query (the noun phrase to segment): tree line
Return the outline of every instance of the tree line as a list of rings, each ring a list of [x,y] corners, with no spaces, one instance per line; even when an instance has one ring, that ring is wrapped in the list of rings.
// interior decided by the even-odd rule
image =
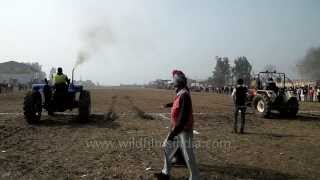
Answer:
[[[242,78],[248,86],[252,78],[252,66],[246,56],[241,56],[236,58],[232,66],[228,57],[223,57],[215,56],[216,63],[212,76],[208,78],[208,82],[216,86],[231,86],[235,85],[237,79]],[[315,47],[317,48],[312,48],[308,49],[304,57],[299,61],[297,65],[297,69],[300,74],[302,78],[313,80],[320,80],[320,47]],[[277,67],[271,64],[267,64],[263,70],[264,71],[272,72],[277,71]]]
[[[215,85],[216,86],[229,86],[234,85],[237,79],[241,78],[247,83],[245,84],[249,84],[251,79],[252,66],[247,57],[243,56],[238,57],[234,60],[234,64],[230,66],[230,61],[228,57],[221,57],[217,56],[215,57],[216,61],[216,64],[214,69],[213,74],[210,78],[209,76],[208,82]]]

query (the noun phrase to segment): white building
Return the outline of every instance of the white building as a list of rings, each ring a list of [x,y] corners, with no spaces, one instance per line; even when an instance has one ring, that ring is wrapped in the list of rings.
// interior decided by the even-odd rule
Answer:
[[[0,63],[0,83],[15,83],[26,84],[31,82],[31,81],[44,78],[44,73],[42,72],[38,72],[31,66],[27,64],[15,62],[13,61],[8,61],[10,62]]]

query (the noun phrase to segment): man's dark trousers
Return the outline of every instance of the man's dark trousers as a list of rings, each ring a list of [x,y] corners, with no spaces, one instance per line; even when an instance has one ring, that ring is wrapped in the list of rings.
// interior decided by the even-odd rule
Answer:
[[[241,122],[240,133],[244,133],[245,121],[246,106],[236,106],[235,109],[235,113],[234,128],[234,132],[237,133],[238,131],[237,132],[238,128],[238,115],[240,110],[241,114]]]

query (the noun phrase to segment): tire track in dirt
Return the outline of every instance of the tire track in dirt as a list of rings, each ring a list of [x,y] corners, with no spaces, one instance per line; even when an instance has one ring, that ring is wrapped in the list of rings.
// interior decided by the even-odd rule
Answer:
[[[51,137],[51,139],[56,139],[52,142],[56,144],[54,151],[54,158],[47,159],[39,165],[29,173],[24,175],[26,176],[33,177],[33,174],[39,174],[39,172],[46,172],[47,175],[52,176],[64,176],[68,178],[76,176],[76,179],[79,179],[79,174],[86,170],[82,168],[88,166],[87,157],[87,152],[83,151],[85,144],[85,140],[92,139],[92,135],[98,135],[103,137],[104,133],[99,132],[104,132],[104,128],[111,128],[118,127],[109,124],[118,118],[117,114],[115,113],[114,108],[117,102],[117,96],[112,96],[112,98],[108,113],[103,116],[98,115],[92,116],[92,121],[86,124],[82,124],[76,123],[67,124],[63,123],[62,128],[58,127],[54,128],[53,131],[60,132]],[[45,152],[41,152],[40,156],[45,158],[52,153],[52,149],[49,149]],[[74,164],[81,164],[81,166],[77,166],[74,168]],[[64,174],[61,174],[56,175],[59,171]],[[86,157],[83,162],[83,157]],[[87,169],[92,169],[92,166]],[[63,145],[62,147],[58,145]],[[88,163],[91,165],[91,162]],[[73,152],[77,152],[76,154]],[[79,156],[79,158],[75,158]]]
[[[124,96],[124,97],[129,103],[129,104],[134,112],[135,112],[136,116],[137,116],[142,119],[149,120],[154,120],[154,117],[151,115],[145,112],[136,105],[135,104],[133,100],[130,96]]]
[[[10,126],[5,126],[1,125],[0,128],[0,142],[1,142],[6,139],[17,134],[18,133],[24,129],[20,127]]]
[[[130,116],[137,116],[137,111],[142,111],[138,108],[134,107],[133,102],[128,100],[128,97],[122,95],[119,104],[116,100],[119,94],[113,96],[111,104],[109,108],[109,112],[120,113],[121,115],[119,121],[120,125],[121,125],[119,133],[119,130],[116,135],[112,129],[111,132],[103,132],[99,131],[95,132],[94,136],[90,138],[90,141],[97,142],[98,144],[98,148],[91,149],[91,151],[96,151],[93,157],[86,157],[90,159],[91,166],[93,166],[103,170],[102,174],[97,174],[95,173],[91,174],[87,174],[87,177],[94,179],[96,175],[107,179],[131,179],[137,175],[135,173],[132,177],[132,174],[131,170],[136,168],[132,167],[135,165],[140,167],[142,163],[143,165],[142,169],[150,163],[146,163],[142,157],[135,153],[129,148],[121,148],[120,142],[129,141],[131,137],[135,137],[136,134],[132,136],[129,131],[137,132],[136,125],[134,122],[138,120],[135,118],[131,120]],[[119,174],[118,168],[123,168],[122,159],[136,159],[133,161],[126,162],[126,168],[130,167],[126,174],[121,173]],[[114,146],[110,148],[104,147],[103,143],[108,141],[112,141]],[[129,118],[130,119],[130,123],[134,123],[133,128],[130,124],[127,124]],[[126,111],[132,109],[134,112]],[[125,108],[117,106],[122,106],[125,105]],[[138,178],[141,179],[147,179],[145,178]]]
[[[82,143],[86,144],[86,148],[93,152],[88,156],[86,158],[87,161],[90,161],[90,166],[87,170],[87,174],[85,176],[90,179],[95,179],[96,177],[101,177],[109,179],[109,178],[114,179],[118,179],[119,175],[114,175],[112,168],[116,168],[116,165],[113,163],[110,166],[110,162],[117,162],[117,158],[121,156],[123,152],[116,151],[105,147],[103,143],[107,141],[111,141],[115,139],[119,140],[118,138],[126,135],[127,134],[120,135],[119,132],[116,136],[113,132],[113,127],[109,128],[95,131],[90,137],[85,140],[87,141]],[[111,101],[105,120],[111,123],[116,120],[122,117],[127,117],[128,114],[120,111],[118,108],[119,105],[123,105],[118,100],[118,94],[112,95]],[[99,169],[97,174],[97,172],[92,172],[92,167]],[[88,163],[83,162],[79,164],[84,164],[86,167]],[[118,155],[114,155],[115,152]]]
[[[24,133],[25,129],[26,131],[25,123],[22,121],[14,121],[17,119],[22,119],[20,118],[24,115],[12,114],[7,114],[5,115],[1,115],[0,122],[0,148],[6,150],[7,148],[11,148],[12,145],[9,144],[16,142],[20,142],[20,140],[19,139],[14,141],[11,140],[11,137],[19,136],[19,134]]]
[[[83,132],[83,125],[72,123],[60,122],[48,119],[44,119],[43,122],[36,126],[18,127],[20,133],[10,132],[11,136],[8,136],[5,141],[2,141],[1,148],[6,150],[5,156],[1,158],[3,170],[7,169],[8,172],[14,172],[13,178],[18,178],[33,177],[40,172],[43,172],[43,168],[48,170],[45,172],[51,172],[51,177],[57,170],[59,173],[59,168],[64,174],[68,171],[64,167],[63,163],[60,161],[65,162],[64,157],[68,157],[70,150],[77,146],[77,143]],[[69,117],[62,120],[67,121]],[[23,116],[18,119],[21,120]],[[88,130],[92,132],[92,129]],[[76,127],[69,127],[74,126]]]
[[[63,147],[58,149],[59,151],[55,153],[55,158],[47,160],[49,163],[42,163],[40,167],[32,171],[29,175],[36,174],[45,171],[50,177],[55,176],[75,179],[84,178],[82,177],[90,178],[92,174],[96,175],[97,168],[101,167],[100,160],[104,158],[105,152],[95,151],[101,149],[92,149],[89,151],[87,143],[91,141],[95,141],[97,142],[110,139],[108,138],[113,136],[106,136],[110,134],[109,130],[118,127],[116,122],[112,122],[119,118],[115,110],[117,103],[118,95],[112,95],[111,102],[108,108],[108,112],[97,115],[92,116],[93,120],[87,124],[83,125],[83,127],[71,127],[77,130],[70,135],[66,132],[61,132],[65,136],[72,136],[68,139],[70,139],[71,145]],[[57,162],[58,165],[54,164],[54,166],[46,169],[51,162]],[[58,140],[56,141],[65,144],[64,141]],[[56,175],[60,170],[63,174]],[[46,153],[42,153],[44,158]],[[100,120],[94,119],[100,117]],[[50,171],[49,173],[46,171]]]
[[[65,162],[68,161],[65,157],[69,157],[70,151],[70,150],[76,146],[79,139],[79,135],[82,131],[82,128],[77,127],[73,128],[65,127],[49,127],[47,131],[50,131],[51,136],[47,138],[42,136],[42,140],[36,145],[38,148],[37,156],[41,162],[35,166],[35,168],[28,172],[24,173],[21,177],[26,178],[24,177],[39,178],[36,175],[44,171],[49,175],[53,176],[53,174],[58,174],[57,172],[64,173],[68,178],[69,170],[65,166]],[[44,144],[43,141],[45,139],[52,139],[46,144]],[[44,149],[40,148],[44,146],[48,147]],[[58,175],[61,176],[62,174]]]
[[[25,155],[33,154],[34,150],[30,150],[35,148],[34,146],[35,140],[32,135],[37,134],[39,134],[39,132],[36,128],[32,127],[22,127],[24,128],[20,128],[19,133],[12,133],[12,136],[7,137],[6,139],[1,142],[1,148],[6,150],[1,159],[2,163],[1,162],[1,166],[3,166],[2,170],[8,169],[6,171],[13,172],[17,173],[14,175],[16,179],[16,177],[23,176],[23,174],[27,173],[32,170],[32,165],[39,160],[36,158],[30,157]]]

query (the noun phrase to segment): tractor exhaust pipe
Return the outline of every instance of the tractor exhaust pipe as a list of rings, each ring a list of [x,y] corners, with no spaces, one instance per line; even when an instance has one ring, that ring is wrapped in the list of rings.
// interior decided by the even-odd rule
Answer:
[[[72,79],[71,83],[74,84],[74,74],[75,68],[73,68],[72,71]]]

